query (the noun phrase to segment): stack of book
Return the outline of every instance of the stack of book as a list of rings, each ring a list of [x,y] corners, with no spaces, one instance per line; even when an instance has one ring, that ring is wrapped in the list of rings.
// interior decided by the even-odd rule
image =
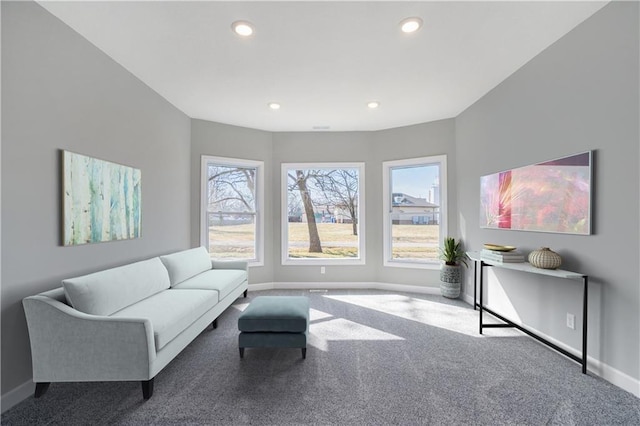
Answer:
[[[482,249],[481,254],[481,259],[486,260],[491,262],[502,263],[521,263],[525,261],[524,255],[517,251],[507,251],[509,252],[484,249]]]

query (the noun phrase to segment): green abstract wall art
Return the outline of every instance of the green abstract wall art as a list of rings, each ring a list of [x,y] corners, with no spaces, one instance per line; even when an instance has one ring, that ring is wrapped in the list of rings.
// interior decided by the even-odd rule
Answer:
[[[63,210],[64,224],[63,241],[64,245],[74,245],[137,238],[141,236],[141,171],[134,168],[63,150]]]

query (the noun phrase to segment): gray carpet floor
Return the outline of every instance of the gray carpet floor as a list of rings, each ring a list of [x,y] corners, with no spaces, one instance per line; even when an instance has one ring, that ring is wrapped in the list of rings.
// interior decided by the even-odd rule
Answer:
[[[156,377],[154,395],[149,401],[143,401],[139,382],[77,383],[54,383],[43,397],[37,400],[32,397],[4,413],[1,419],[3,425],[351,425],[475,424],[480,425],[640,425],[640,399],[591,374],[583,375],[578,364],[514,330],[493,328],[481,337],[477,332],[477,312],[461,301],[452,301],[436,296],[365,290],[331,290],[325,293],[298,290],[278,291],[251,292],[246,300],[241,298],[218,319],[218,330],[207,329]],[[252,298],[262,295],[309,295],[311,308],[310,342],[305,361],[299,349],[246,349],[244,360],[239,358],[237,343],[237,318]]]

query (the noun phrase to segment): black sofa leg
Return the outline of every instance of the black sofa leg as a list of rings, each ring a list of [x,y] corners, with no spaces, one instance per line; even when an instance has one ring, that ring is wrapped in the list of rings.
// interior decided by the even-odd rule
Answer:
[[[36,386],[34,396],[35,398],[39,398],[43,395],[45,394],[49,387],[50,383],[51,382],[38,382],[40,383],[36,383]]]
[[[301,348],[302,352],[302,355],[303,359],[306,359],[306,348]]]
[[[153,394],[153,388],[154,380],[153,378],[147,381],[141,381],[142,388],[143,394],[143,398],[146,400],[150,399]]]
[[[243,347],[239,348],[240,359],[241,358],[243,358],[244,354],[244,349],[246,348],[241,348]]]
[[[248,293],[248,290],[245,290],[243,294],[244,296],[244,298],[246,298]]]
[[[215,319],[212,323],[212,328],[215,329],[217,328],[217,319]]]

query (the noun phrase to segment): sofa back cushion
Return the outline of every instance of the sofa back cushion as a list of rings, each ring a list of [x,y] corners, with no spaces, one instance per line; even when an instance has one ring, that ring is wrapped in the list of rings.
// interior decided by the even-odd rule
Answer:
[[[169,274],[158,257],[126,265],[75,278],[66,279],[62,282],[66,298],[75,309],[85,313],[97,315],[110,315],[115,312],[170,287]]]
[[[159,257],[168,271],[170,279],[170,284],[172,287],[188,279],[205,271],[212,269],[212,263],[208,251],[204,247],[200,247],[187,250]]]

